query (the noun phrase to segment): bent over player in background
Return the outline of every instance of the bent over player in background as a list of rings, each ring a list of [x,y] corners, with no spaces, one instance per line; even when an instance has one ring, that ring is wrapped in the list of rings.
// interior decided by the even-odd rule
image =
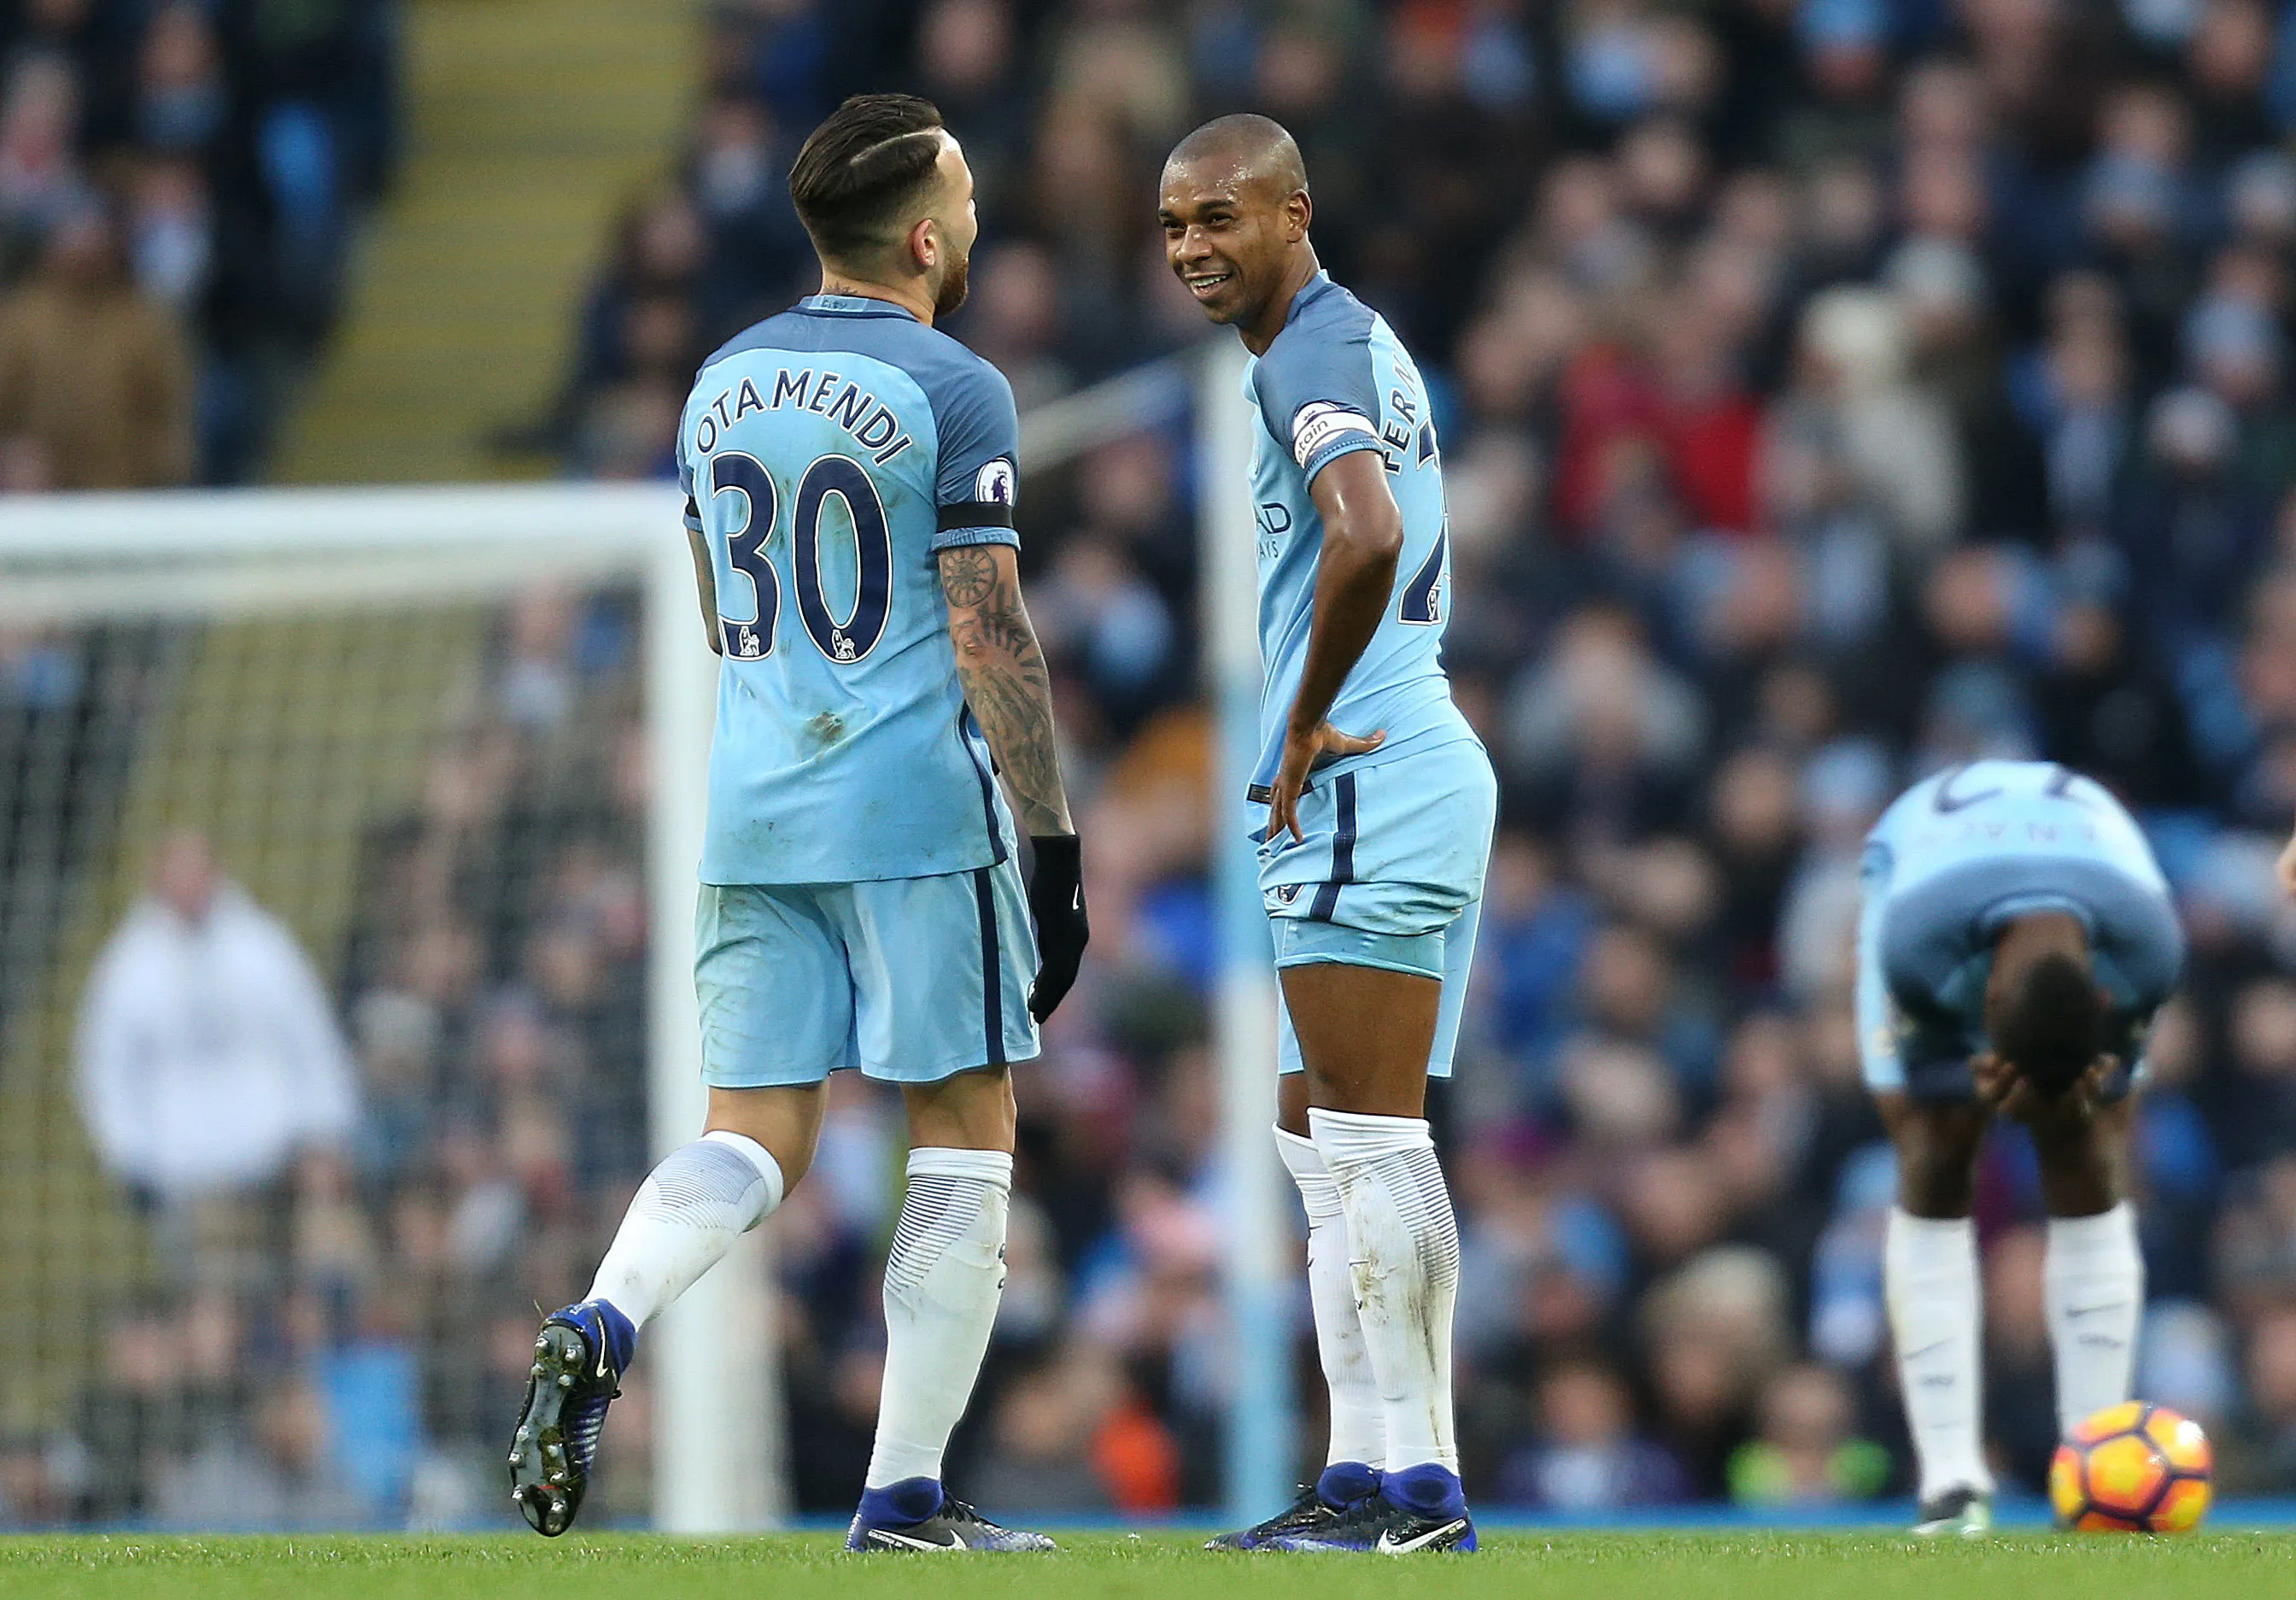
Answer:
[[[1206,124],[1176,147],[1163,170],[1159,209],[1170,266],[1214,321],[1235,326],[1254,358],[1247,383],[1257,417],[1252,469],[1264,665],[1263,748],[1250,798],[1267,804],[1259,872],[1283,997],[1278,1145],[1308,1210],[1310,1295],[1332,1416],[1326,1469],[1291,1507],[1216,1548],[1472,1550],[1476,1539],[1460,1485],[1449,1379],[1459,1253],[1454,1210],[1423,1115],[1426,1078],[1448,1075],[1472,956],[1496,808],[1496,781],[1484,750],[1453,702],[1439,661],[1448,559],[1439,457],[1424,383],[1387,324],[1322,273],[1308,235],[1312,209],[1299,149],[1278,124],[1240,115]]]
[[[942,1451],[974,1385],[1001,1295],[1016,1111],[1005,1064],[1038,1054],[1037,1027],[1072,983],[1086,936],[1078,851],[1056,758],[1048,676],[1018,589],[1013,524],[1017,421],[1010,389],[995,369],[931,325],[963,300],[975,225],[971,173],[931,105],[904,95],[850,99],[808,138],[791,172],[791,196],[822,258],[822,292],[740,334],[703,365],[682,418],[677,449],[710,644],[723,656],[698,913],[696,978],[709,1109],[702,1137],[666,1157],[640,1188],[586,1299],[546,1318],[509,1459],[513,1497],[538,1531],[562,1533],[578,1514],[605,1412],[642,1327],[777,1206],[813,1159],[830,1071],[849,1067],[903,1087],[911,1137],[906,1190],[883,1278],[888,1345],[875,1446],[849,1544],[853,1549],[1044,1549],[1050,1540],[993,1525],[942,1489]],[[1023,889],[1013,820],[991,775],[992,755],[1010,784],[1035,848],[1035,880]]]
[[[2163,877],[2135,821],[2097,783],[2053,764],[1988,760],[1954,768],[1909,789],[1869,834],[1862,870],[1857,1005],[1865,1072],[1897,1151],[1899,1192],[1884,1244],[1886,1292],[1908,1423],[1920,1465],[1920,1533],[1980,1534],[1989,1525],[1992,1481],[1982,1455],[1979,1267],[1971,1204],[1981,1137],[1997,1109],[2026,1122],[2034,1139],[2048,1221],[2043,1283],[2062,1430],[2128,1398],[2144,1275],[2125,1180],[2131,1121],[2130,1093],[2144,1029],[2179,977],[2184,944]]]

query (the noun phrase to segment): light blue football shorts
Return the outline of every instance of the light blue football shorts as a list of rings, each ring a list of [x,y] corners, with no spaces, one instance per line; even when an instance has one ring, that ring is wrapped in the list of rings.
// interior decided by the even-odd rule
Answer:
[[[1259,881],[1278,968],[1322,963],[1371,966],[1435,978],[1443,985],[1437,1029],[1428,1066],[1431,1077],[1449,1077],[1474,953],[1482,890],[1496,819],[1496,783],[1488,755],[1476,741],[1458,740],[1315,779],[1299,806],[1304,843],[1283,834],[1261,842]],[[1279,1068],[1283,1074],[1302,1071],[1298,1041],[1287,1011],[1279,1015]]]
[[[1026,1005],[1039,958],[1019,866],[1012,859],[971,871],[913,878],[826,884],[701,886],[696,919],[696,974],[704,1081],[712,1087],[739,1088],[816,1084],[835,1070],[857,1069],[874,1079],[904,1084],[931,1083],[990,1064],[1029,1060],[1040,1053],[1038,1031]]]

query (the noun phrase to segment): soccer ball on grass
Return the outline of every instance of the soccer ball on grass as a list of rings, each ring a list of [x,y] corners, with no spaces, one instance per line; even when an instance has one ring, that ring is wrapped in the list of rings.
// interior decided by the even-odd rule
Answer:
[[[2049,1495],[2062,1526],[2079,1531],[2187,1532],[2201,1521],[2211,1499],[2211,1451],[2201,1426],[2166,1407],[2131,1400],[2099,1412],[2081,1423],[2055,1451],[2049,1474]]]

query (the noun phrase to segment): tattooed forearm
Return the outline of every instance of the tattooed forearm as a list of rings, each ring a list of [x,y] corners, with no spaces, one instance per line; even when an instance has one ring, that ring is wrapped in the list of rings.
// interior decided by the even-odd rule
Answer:
[[[1023,830],[1033,835],[1073,833],[1059,765],[1048,671],[1022,602],[1009,546],[951,549],[939,557],[942,586],[949,603],[951,635],[964,695],[1013,794]]]

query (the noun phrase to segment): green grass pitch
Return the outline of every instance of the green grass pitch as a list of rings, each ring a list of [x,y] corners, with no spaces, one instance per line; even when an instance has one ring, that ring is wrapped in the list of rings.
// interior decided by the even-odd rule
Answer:
[[[1390,1600],[1400,1590],[1414,1600],[2157,1600],[2169,1596],[2296,1595],[2296,1535],[2224,1533],[2162,1539],[2010,1533],[1980,1543],[1923,1545],[1901,1538],[1792,1533],[1509,1533],[1491,1535],[1478,1555],[1391,1562],[1376,1557],[1213,1556],[1180,1536],[1072,1535],[1062,1555],[1038,1557],[846,1557],[830,1534],[720,1539],[573,1535],[551,1544],[529,1537],[167,1537],[135,1535],[0,1538],[0,1596],[11,1600],[65,1600],[66,1596],[398,1597],[447,1600]]]

